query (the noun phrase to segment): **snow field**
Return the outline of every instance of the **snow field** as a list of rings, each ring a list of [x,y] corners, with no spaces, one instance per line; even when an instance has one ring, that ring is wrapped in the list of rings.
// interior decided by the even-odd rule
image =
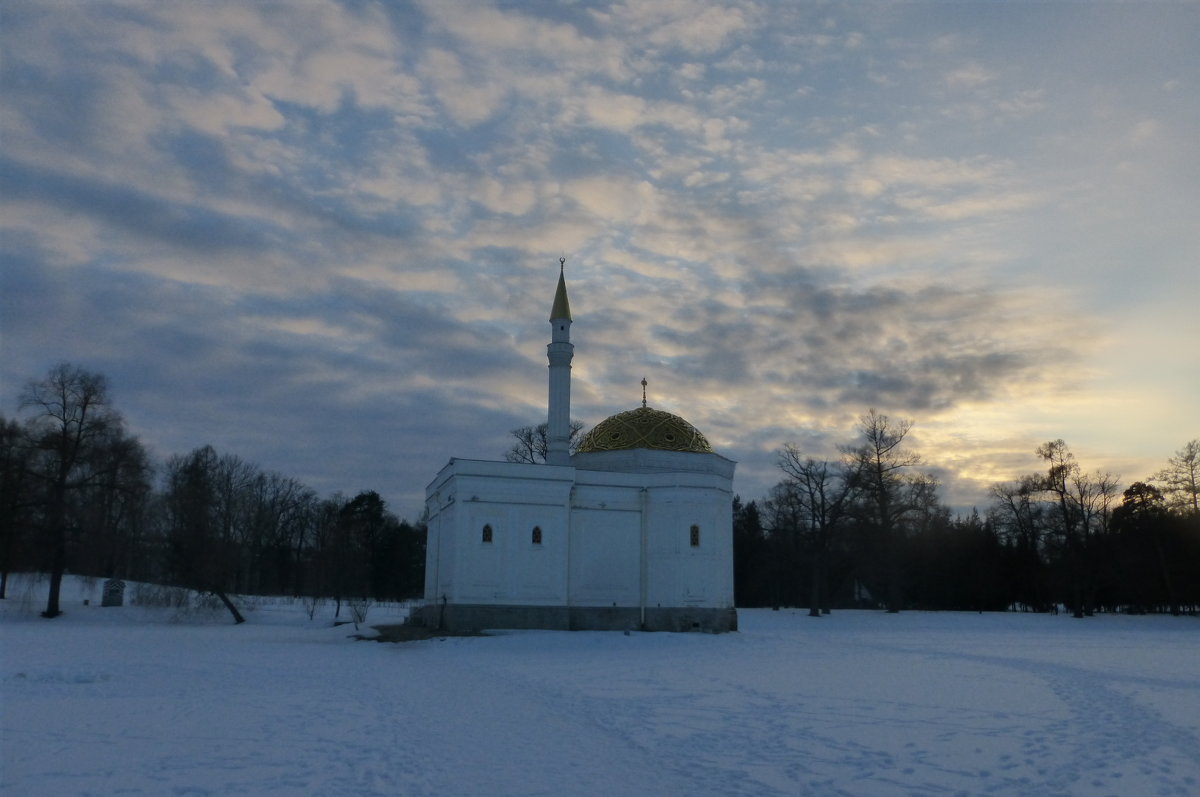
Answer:
[[[48,622],[36,616],[44,584],[0,603],[0,741],[3,747],[0,793],[7,795],[566,795],[1194,795],[1200,793],[1200,620],[1193,618],[1101,616],[1079,621],[1064,615],[839,612],[818,620],[801,611],[743,610],[740,633],[726,635],[503,631],[491,636],[390,644],[355,641],[353,626],[330,627],[330,611],[310,622],[299,603],[270,602],[248,613],[249,623],[234,627],[223,612],[178,615],[174,609],[98,608],[98,588],[72,579],[63,597],[67,615]],[[367,623],[397,621],[402,607],[374,607]]]

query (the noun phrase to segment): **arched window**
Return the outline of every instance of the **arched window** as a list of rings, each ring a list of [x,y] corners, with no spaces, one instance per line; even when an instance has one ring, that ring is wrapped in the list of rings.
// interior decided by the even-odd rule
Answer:
[[[700,526],[693,524],[690,528],[690,545],[693,547],[700,547]]]
[[[532,545],[541,545],[543,541],[543,534],[540,526],[536,526],[532,529],[531,538]]]
[[[484,524],[482,531],[482,542],[487,543],[493,543],[493,530],[490,524]]]

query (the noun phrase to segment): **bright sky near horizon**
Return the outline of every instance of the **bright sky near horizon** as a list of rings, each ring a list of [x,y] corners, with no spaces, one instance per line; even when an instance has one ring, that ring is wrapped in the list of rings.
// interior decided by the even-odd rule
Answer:
[[[1200,56],[1200,3],[788,3],[759,0],[608,2],[11,2],[0,8],[0,413],[15,416],[20,387],[63,359],[103,373],[132,430],[161,458],[208,443],[326,492],[377,489],[402,516],[418,515],[424,487],[449,457],[500,459],[512,428],[545,420],[547,317],[563,254],[574,316],[573,414],[588,426],[639,403],[645,375],[651,405],[682,414],[738,465],[737,492],[758,499],[777,480],[773,452],[789,440],[815,455],[834,455],[867,408],[915,421],[911,439],[955,506],[985,505],[988,484],[1040,468],[1033,448],[1061,436],[1086,467],[1144,479],[1200,430]]]

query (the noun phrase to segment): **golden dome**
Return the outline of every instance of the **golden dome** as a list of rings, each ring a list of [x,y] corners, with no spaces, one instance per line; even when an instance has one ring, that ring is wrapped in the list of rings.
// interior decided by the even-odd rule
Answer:
[[[611,416],[598,424],[584,436],[577,449],[577,453],[585,453],[620,450],[645,449],[702,453],[714,453],[705,436],[683,418],[668,412],[643,406],[638,408]]]

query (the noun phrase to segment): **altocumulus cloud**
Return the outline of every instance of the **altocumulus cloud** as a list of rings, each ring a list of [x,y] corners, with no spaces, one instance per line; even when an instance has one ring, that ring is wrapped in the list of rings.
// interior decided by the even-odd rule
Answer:
[[[917,441],[959,505],[980,500],[987,481],[1033,465],[1031,451],[1043,438],[1063,436],[1103,466],[1151,467],[1187,437],[1200,363],[1179,360],[1107,403],[1130,340],[1153,350],[1156,318],[1179,318],[1172,335],[1200,334],[1194,319],[1196,232],[1177,208],[1197,206],[1194,38],[1195,6],[1005,9],[937,4],[798,5],[760,2],[593,2],[560,6],[445,2],[264,4],[99,2],[63,5],[16,1],[1,10],[0,112],[4,352],[0,370],[7,409],[23,382],[62,358],[105,372],[132,426],[161,456],[209,443],[327,491],[377,489],[404,514],[419,512],[421,488],[448,456],[499,457],[509,428],[539,421],[544,405],[546,320],[559,254],[567,254],[577,344],[574,414],[589,424],[636,404],[646,375],[653,403],[683,414],[740,463],[738,490],[755,498],[773,482],[772,451],[788,439],[830,455],[868,406],[917,419]],[[1116,452],[1103,437],[1119,418],[1142,449]],[[1139,390],[1158,396],[1156,419],[1128,419]]]

